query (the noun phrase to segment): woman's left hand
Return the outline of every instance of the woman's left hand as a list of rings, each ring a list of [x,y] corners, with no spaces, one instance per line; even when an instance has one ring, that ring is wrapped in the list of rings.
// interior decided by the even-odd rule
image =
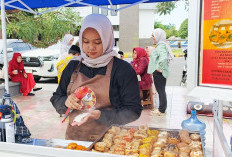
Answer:
[[[78,127],[79,126],[85,123],[90,120],[98,120],[100,118],[101,112],[100,110],[89,110],[88,115],[83,118],[81,122],[77,123]]]
[[[27,74],[25,73],[24,72],[24,77],[27,78]]]

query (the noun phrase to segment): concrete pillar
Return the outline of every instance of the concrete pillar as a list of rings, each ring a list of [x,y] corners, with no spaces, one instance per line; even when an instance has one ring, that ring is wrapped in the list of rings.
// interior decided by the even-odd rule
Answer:
[[[130,7],[128,8],[120,11],[120,19],[119,24],[120,22],[119,29],[119,35],[120,33],[119,40],[119,48],[124,52],[132,52],[133,48],[139,46],[139,5],[134,5],[136,6]],[[123,4],[121,7],[124,6]]]

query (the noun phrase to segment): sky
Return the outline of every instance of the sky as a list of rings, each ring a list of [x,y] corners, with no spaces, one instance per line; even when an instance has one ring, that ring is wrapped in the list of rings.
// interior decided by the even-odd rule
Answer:
[[[170,24],[174,24],[175,25],[177,30],[179,30],[179,28],[183,21],[187,18],[188,18],[188,11],[187,11],[183,8],[185,8],[185,2],[181,1],[178,1],[176,4],[177,7],[173,10],[172,9],[170,16],[169,14],[165,15],[159,16],[159,14],[156,14],[155,17],[155,21],[160,21],[162,25],[163,24],[166,25]]]

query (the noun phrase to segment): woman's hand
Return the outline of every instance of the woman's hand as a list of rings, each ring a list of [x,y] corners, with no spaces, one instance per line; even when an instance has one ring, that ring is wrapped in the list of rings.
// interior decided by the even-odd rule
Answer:
[[[67,99],[65,103],[65,106],[71,109],[81,109],[83,106],[80,100],[76,97],[74,93],[72,94],[70,94]]]
[[[89,110],[88,115],[84,117],[83,118],[81,122],[77,123],[78,127],[79,126],[85,123],[90,120],[98,120],[99,119],[101,115],[101,111],[99,110]]]
[[[15,75],[19,74],[18,73],[18,70],[14,70],[11,72]]]
[[[27,78],[27,74],[25,73],[24,72],[24,77]]]

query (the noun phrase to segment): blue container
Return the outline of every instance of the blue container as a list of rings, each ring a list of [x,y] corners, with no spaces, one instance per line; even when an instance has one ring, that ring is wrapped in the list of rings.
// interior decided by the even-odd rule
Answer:
[[[195,131],[200,132],[202,141],[202,145],[205,146],[205,135],[206,131],[205,133],[206,124],[198,119],[196,115],[196,110],[191,110],[191,117],[188,119],[183,121],[181,125],[182,127],[182,129],[187,130],[191,132],[191,131]]]

